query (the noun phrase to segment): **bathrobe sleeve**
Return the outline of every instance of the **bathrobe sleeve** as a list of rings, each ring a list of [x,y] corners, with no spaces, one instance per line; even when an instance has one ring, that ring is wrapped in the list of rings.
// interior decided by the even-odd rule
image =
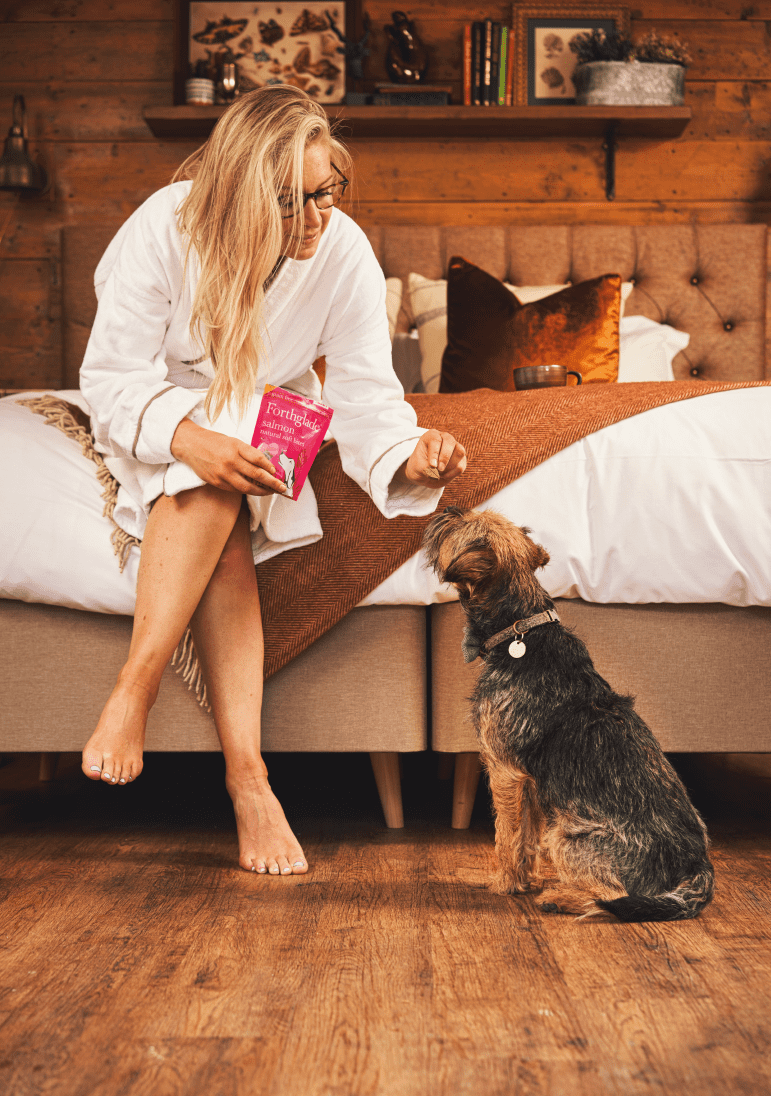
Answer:
[[[165,336],[182,288],[182,242],[176,228],[174,211],[179,198],[176,188],[170,187],[156,193],[129,219],[109,246],[97,270],[97,291],[99,304],[81,370],[81,388],[90,408],[97,449],[116,457],[132,457],[153,466],[173,461],[170,446],[176,427],[203,398],[200,391],[192,391],[169,382],[164,347]],[[99,275],[107,271],[103,284]]]
[[[332,432],[337,442],[344,471],[368,493],[382,514],[388,518],[404,514],[419,516],[433,512],[444,491],[416,485],[391,483],[397,470],[410,457],[425,430],[419,427],[414,409],[404,399],[403,390],[393,370],[385,300],[385,278],[365,234],[351,221],[345,256],[327,275],[336,289],[318,350],[327,359],[323,399],[333,407]]]

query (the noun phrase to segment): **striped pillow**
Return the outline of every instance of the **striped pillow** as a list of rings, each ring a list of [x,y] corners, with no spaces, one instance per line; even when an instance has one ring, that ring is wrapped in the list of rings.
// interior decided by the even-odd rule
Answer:
[[[401,279],[394,277],[386,278],[386,309],[388,320],[389,333],[392,344],[396,330],[398,318],[401,307],[403,294],[403,284]]]

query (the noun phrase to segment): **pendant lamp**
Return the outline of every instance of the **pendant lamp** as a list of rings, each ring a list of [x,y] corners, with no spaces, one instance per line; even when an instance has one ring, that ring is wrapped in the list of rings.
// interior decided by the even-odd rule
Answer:
[[[18,193],[41,192],[47,187],[48,181],[46,171],[31,159],[28,150],[25,101],[22,95],[15,95],[13,106],[13,123],[5,143],[5,148],[0,163],[0,190],[12,190]]]

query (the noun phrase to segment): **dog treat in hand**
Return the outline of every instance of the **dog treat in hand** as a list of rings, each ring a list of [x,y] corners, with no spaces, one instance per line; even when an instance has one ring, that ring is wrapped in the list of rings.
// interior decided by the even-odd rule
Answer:
[[[441,473],[435,467],[428,466],[423,469],[423,475],[433,479],[441,479]]]
[[[297,500],[329,426],[333,412],[329,406],[280,387],[266,385],[258,413],[257,421],[251,443],[253,447],[260,449],[267,455],[276,469],[276,478],[286,483],[285,497]]]

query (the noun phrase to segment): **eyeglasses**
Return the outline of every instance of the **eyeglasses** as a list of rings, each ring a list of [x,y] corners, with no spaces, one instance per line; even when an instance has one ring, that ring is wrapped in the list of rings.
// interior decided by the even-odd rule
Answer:
[[[333,163],[332,168],[340,175],[340,181],[332,185],[310,193],[302,193],[302,209],[311,198],[318,209],[323,211],[339,204],[350,182]],[[282,218],[287,219],[295,217],[297,212],[293,197],[289,196],[279,196],[279,205],[282,211]]]

